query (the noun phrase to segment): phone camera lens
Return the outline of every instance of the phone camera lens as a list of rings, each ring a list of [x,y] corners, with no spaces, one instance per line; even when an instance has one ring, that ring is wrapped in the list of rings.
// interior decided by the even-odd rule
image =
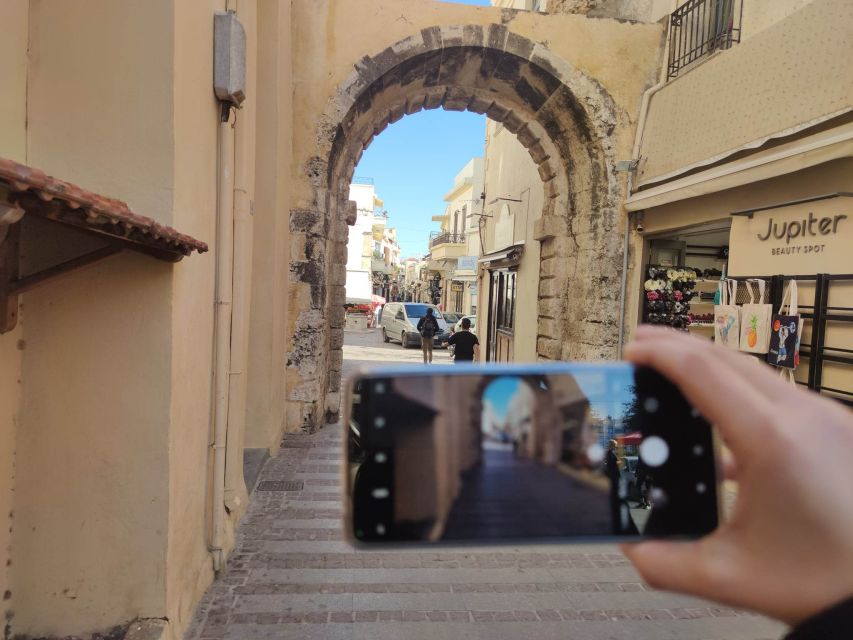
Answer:
[[[704,447],[699,444],[695,444],[692,450],[695,456],[700,457],[704,454]]]
[[[378,382],[374,385],[374,389],[375,393],[379,394],[383,394],[385,392],[386,388],[384,383],[382,382]]]
[[[375,454],[374,458],[375,462],[379,463],[381,464],[386,462],[387,460],[387,455],[383,452],[379,452]]]
[[[654,397],[649,397],[645,399],[643,406],[647,413],[654,413],[658,411],[659,405],[659,401]]]
[[[386,529],[385,525],[380,523],[376,525],[376,529],[375,530],[378,535],[383,536],[386,534]]]
[[[700,482],[696,484],[696,489],[697,493],[702,494],[703,494],[707,491],[707,487],[705,483],[701,482]]]
[[[374,425],[377,429],[381,429],[385,426],[386,422],[385,418],[382,416],[378,416],[374,418]]]

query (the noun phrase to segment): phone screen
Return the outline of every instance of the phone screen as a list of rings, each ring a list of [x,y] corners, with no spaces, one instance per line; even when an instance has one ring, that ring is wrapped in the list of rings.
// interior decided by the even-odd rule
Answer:
[[[351,537],[362,542],[401,541],[447,542],[639,536],[698,536],[709,532],[717,526],[717,488],[714,446],[710,427],[670,383],[652,370],[622,364],[573,364],[485,369],[455,367],[432,372],[395,370],[377,371],[357,377],[352,386],[347,424],[348,526]]]

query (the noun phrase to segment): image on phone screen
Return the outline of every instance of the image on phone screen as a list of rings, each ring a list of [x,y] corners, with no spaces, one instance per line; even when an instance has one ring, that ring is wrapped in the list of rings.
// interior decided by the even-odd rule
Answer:
[[[490,373],[392,374],[377,372],[355,380],[348,423],[348,477],[352,538],[363,541],[440,541],[447,542],[652,535],[657,536],[686,536],[706,534],[718,524],[714,451],[710,427],[686,402],[674,387],[653,371],[622,364],[503,368]]]

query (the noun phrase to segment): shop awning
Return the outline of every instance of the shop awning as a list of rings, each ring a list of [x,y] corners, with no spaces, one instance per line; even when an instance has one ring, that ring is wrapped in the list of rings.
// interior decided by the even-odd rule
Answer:
[[[642,433],[638,431],[633,432],[619,436],[615,438],[618,443],[624,445],[634,445],[636,446],[640,444],[642,440]]]
[[[478,259],[478,263],[488,267],[511,266],[516,264],[520,261],[524,248],[524,244],[516,244],[501,250],[486,254],[482,256]]]
[[[42,171],[8,159],[0,158],[0,334],[9,331],[17,324],[18,295],[58,276],[104,259],[124,249],[145,253],[161,260],[176,262],[196,251],[200,253],[209,250],[205,243],[131,211],[126,203],[88,191],[76,185],[49,176]],[[28,266],[21,266],[26,255]]]
[[[208,250],[207,244],[130,210],[125,202],[100,195],[68,182],[54,178],[37,169],[0,157],[0,189],[7,191],[5,199],[22,210],[24,215],[35,215],[100,236],[115,246],[145,253],[162,260],[176,262],[195,251],[202,253]]]

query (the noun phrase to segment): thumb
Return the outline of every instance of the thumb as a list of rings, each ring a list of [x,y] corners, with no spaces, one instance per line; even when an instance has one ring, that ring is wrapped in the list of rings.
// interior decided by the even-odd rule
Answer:
[[[621,550],[634,565],[644,580],[651,586],[658,589],[701,595],[707,592],[708,586],[705,581],[704,558],[700,551],[698,542],[675,542],[649,541],[638,543],[620,545]]]

